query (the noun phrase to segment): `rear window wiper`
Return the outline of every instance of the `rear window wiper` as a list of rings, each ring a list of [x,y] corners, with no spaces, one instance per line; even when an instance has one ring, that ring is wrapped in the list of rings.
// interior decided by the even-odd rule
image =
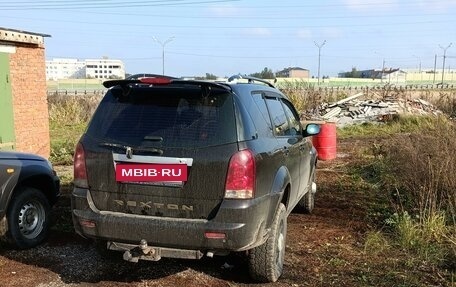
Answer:
[[[111,143],[103,142],[105,143],[100,143],[99,146],[108,147],[113,147],[125,150],[125,152],[148,152],[155,153],[161,155],[163,154],[163,150],[157,148],[149,147],[151,148],[146,148],[132,147],[125,145],[115,143]]]

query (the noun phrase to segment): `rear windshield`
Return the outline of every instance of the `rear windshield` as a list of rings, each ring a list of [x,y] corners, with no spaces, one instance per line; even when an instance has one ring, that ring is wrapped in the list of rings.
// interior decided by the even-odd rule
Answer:
[[[231,143],[236,141],[235,115],[232,95],[224,90],[212,90],[206,97],[199,87],[164,87],[142,88],[138,87],[132,89],[127,97],[113,97],[121,91],[116,88],[110,90],[100,104],[89,126],[87,134],[104,142],[123,144],[136,147],[188,147],[192,148]]]

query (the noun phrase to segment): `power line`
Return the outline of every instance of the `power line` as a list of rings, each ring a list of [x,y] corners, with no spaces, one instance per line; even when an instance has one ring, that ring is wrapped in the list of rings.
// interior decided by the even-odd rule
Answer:
[[[248,5],[239,5],[238,7],[242,9],[243,8],[266,9],[289,8],[302,8],[319,7],[323,8],[332,7],[345,7],[349,6],[354,7],[367,7],[371,6],[378,7],[384,7],[395,6],[398,4],[397,1],[383,2],[373,1],[375,2],[369,2],[357,3],[353,5],[348,5],[344,3],[338,4],[332,4],[328,3],[320,4],[310,4],[288,5],[256,5],[252,6]],[[427,4],[425,3],[432,4],[436,2],[434,0],[424,1],[417,2],[401,3],[402,6],[421,6]],[[65,3],[82,4],[89,2],[112,2],[112,0],[73,0],[71,1],[65,1]],[[9,2],[4,2],[4,4],[12,6],[18,6],[22,4],[37,4],[37,1],[13,1]],[[40,1],[40,3],[50,4],[55,3],[63,3],[60,1],[50,0],[46,1]],[[142,1],[146,3],[149,2],[163,2],[182,1],[186,0],[175,0],[165,1],[158,0],[154,1]],[[126,4],[130,1],[119,1]],[[217,1],[209,1],[212,2],[219,2]],[[239,0],[232,0],[237,1]]]
[[[446,15],[446,13],[420,14],[399,14],[377,15],[354,15],[348,16],[345,14],[341,16],[313,15],[315,16],[290,16],[284,17],[276,14],[269,16],[201,16],[179,15],[150,14],[133,13],[115,12],[101,12],[85,11],[83,12],[75,10],[72,12],[88,14],[104,15],[127,16],[134,16],[149,17],[177,19],[244,19],[248,20],[257,19],[278,20],[287,22],[291,19],[351,19],[361,19],[366,18],[370,19],[377,18],[396,18],[424,16],[439,16]],[[19,17],[3,16],[1,18],[34,20],[48,22],[63,22],[86,23],[83,21],[72,21],[60,19],[52,20],[54,19],[42,18]],[[112,24],[110,23],[100,23],[103,24]]]
[[[157,0],[159,1],[132,2],[98,3],[75,3],[55,4],[35,4],[23,6],[13,5],[2,5],[0,10],[61,10],[84,9],[113,8],[145,7],[168,6],[184,5],[205,4],[217,3],[230,2],[236,2],[241,0],[215,0],[199,1],[191,0],[191,2],[181,2],[185,0]]]
[[[145,23],[137,24],[130,23],[132,24],[117,22],[105,22],[87,21],[65,20],[43,20],[34,18],[34,20],[54,22],[60,22],[80,24],[119,26],[126,27],[162,27],[167,28],[208,29],[240,29],[259,28],[256,24],[251,26],[247,25],[243,26],[235,26],[231,25],[227,26],[221,25],[223,26],[213,25],[210,26],[206,25],[180,25],[158,24],[143,24]],[[449,23],[456,22],[456,18],[451,20],[429,21],[398,22],[378,23],[370,23],[348,24],[344,24],[336,23],[338,24],[318,25],[306,25],[306,28],[319,28],[342,27],[371,27],[380,26],[382,27],[387,26],[410,25],[422,24],[441,23]],[[296,25],[271,25],[267,26],[263,25],[260,25],[261,28],[273,29],[294,28],[301,28]],[[12,18],[17,19],[17,17],[4,17],[7,18]],[[22,18],[26,19],[30,20],[30,18]]]

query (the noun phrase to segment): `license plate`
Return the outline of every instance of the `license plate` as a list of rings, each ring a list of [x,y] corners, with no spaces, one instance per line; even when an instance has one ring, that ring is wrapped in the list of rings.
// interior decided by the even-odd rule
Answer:
[[[136,164],[130,163],[116,163],[116,181],[121,182],[146,183],[170,183],[172,182],[177,183],[181,183],[187,181],[187,164],[146,164],[140,163]]]

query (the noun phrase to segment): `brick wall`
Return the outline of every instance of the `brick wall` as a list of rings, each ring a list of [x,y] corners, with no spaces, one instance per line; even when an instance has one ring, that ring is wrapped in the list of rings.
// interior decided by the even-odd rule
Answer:
[[[44,47],[33,45],[25,45],[16,43],[16,53],[10,54],[10,70],[15,131],[16,146],[16,150],[25,152],[29,152],[38,154],[48,158],[50,153],[49,119],[47,97],[46,93],[45,52]]]

